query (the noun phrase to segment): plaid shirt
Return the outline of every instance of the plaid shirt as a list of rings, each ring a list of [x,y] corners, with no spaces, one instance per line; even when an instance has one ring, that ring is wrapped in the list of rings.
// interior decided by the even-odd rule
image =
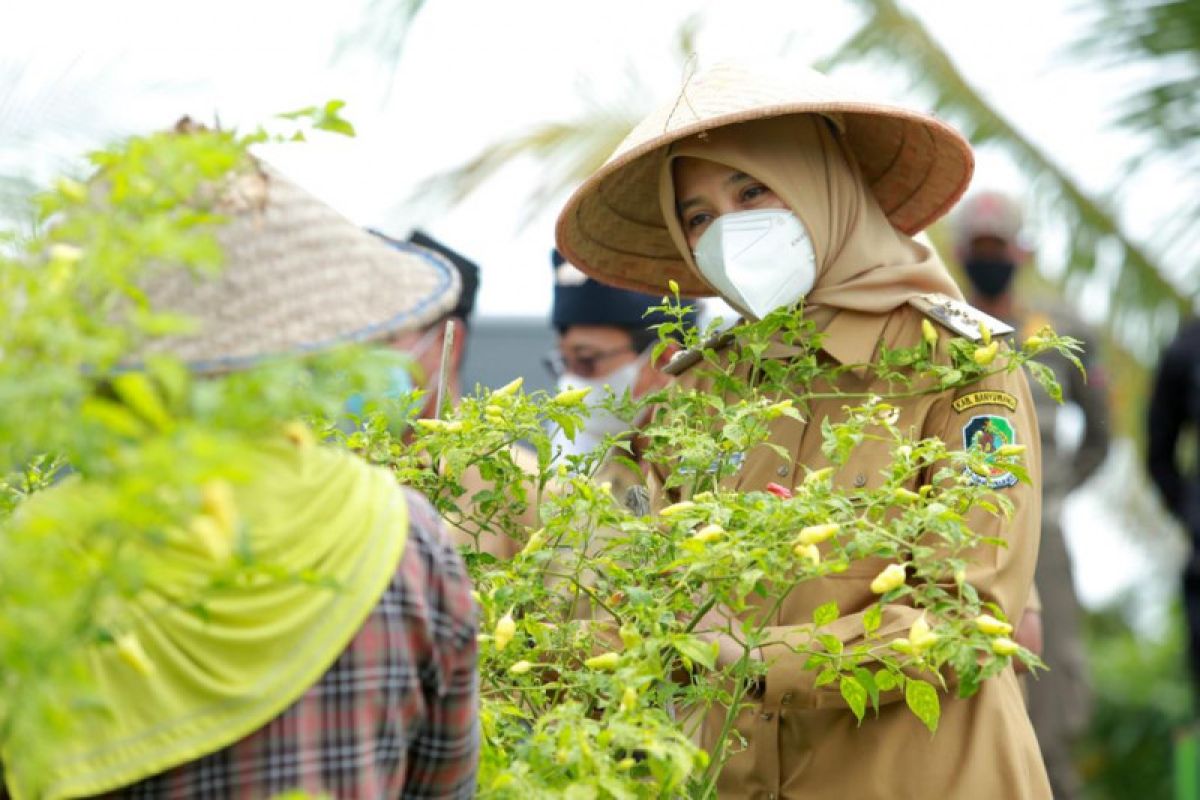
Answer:
[[[198,798],[259,800],[293,789],[339,798],[472,798],[478,752],[477,613],[463,563],[426,499],[407,489],[410,525],[406,547],[395,576],[359,632],[324,676],[279,716],[253,734],[221,750],[109,794],[105,798],[159,800]]]

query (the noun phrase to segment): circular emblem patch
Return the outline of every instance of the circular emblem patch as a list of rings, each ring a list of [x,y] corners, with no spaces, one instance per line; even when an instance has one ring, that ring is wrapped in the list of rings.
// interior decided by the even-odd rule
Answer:
[[[1016,444],[1016,436],[1011,421],[1000,415],[979,415],[971,418],[963,428],[964,449],[974,449],[982,452],[989,466],[986,475],[969,469],[965,473],[975,484],[985,484],[991,488],[1005,488],[1017,485],[1018,479],[1011,472],[990,466],[997,450],[1005,445]]]

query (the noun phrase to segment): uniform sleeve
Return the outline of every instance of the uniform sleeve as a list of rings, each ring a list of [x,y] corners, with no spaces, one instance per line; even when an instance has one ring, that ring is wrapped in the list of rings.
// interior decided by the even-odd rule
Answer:
[[[1003,444],[1026,444],[1025,464],[1032,482],[1020,483],[1011,475],[995,474],[985,479],[1014,504],[1013,515],[1007,518],[976,510],[966,517],[977,535],[1005,540],[1007,546],[982,545],[970,554],[966,580],[977,589],[982,600],[997,603],[1015,626],[1030,599],[1040,536],[1040,439],[1031,395],[1024,374],[1019,373],[996,375],[959,392],[981,398],[983,391],[1006,397],[1006,404],[960,405],[961,411],[954,408],[955,397],[948,395],[936,401],[928,416],[922,436],[938,436],[954,449],[966,449],[972,441],[984,447]],[[809,635],[796,626],[768,628],[768,643],[762,657],[770,663],[764,699],[768,703],[790,694],[789,702],[808,708],[844,707],[837,684],[816,688],[814,671],[802,669],[808,654],[794,652],[794,647],[806,645]],[[883,622],[871,641],[886,640],[904,635],[922,612],[906,604],[890,604],[883,607]],[[848,614],[817,631],[837,637],[849,649],[864,642],[863,612]],[[882,694],[880,703],[897,701],[899,692]],[[953,684],[953,675],[947,674],[947,684]]]
[[[1177,516],[1181,516],[1184,490],[1176,453],[1179,436],[1186,420],[1187,375],[1190,360],[1177,339],[1164,353],[1156,376],[1148,412],[1148,469],[1152,479],[1169,510]]]

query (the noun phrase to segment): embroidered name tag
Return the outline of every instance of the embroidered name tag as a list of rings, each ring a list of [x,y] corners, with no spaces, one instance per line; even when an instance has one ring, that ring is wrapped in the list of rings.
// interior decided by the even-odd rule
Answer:
[[[1012,395],[1003,391],[979,391],[967,394],[953,401],[952,407],[956,412],[960,412],[983,405],[995,405],[1004,407],[1014,412],[1017,407],[1017,399]]]

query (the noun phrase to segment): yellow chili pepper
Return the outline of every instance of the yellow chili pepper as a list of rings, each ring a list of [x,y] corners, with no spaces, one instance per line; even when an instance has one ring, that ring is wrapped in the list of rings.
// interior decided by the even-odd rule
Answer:
[[[553,398],[553,402],[561,406],[576,406],[582,404],[583,400],[591,391],[591,387],[582,387],[584,388],[567,389],[560,392]]]
[[[506,648],[513,638],[516,632],[516,624],[510,612],[504,615],[497,623],[493,632],[493,638],[497,651],[502,651]]]
[[[978,326],[982,343],[986,346],[991,344],[992,340],[992,335],[988,326],[981,320],[978,322]]]
[[[589,669],[610,671],[616,668],[620,660],[620,654],[613,652],[607,652],[602,654],[589,658],[584,662]]]
[[[660,516],[669,518],[685,512],[695,508],[696,504],[691,501],[683,501],[667,506],[660,511]]]
[[[508,671],[512,674],[517,675],[526,674],[535,666],[530,662],[526,660],[520,660],[511,665]]]
[[[151,676],[155,671],[155,666],[145,652],[135,633],[127,632],[117,637],[115,641],[119,657],[129,666],[143,676]]]
[[[909,636],[909,640],[915,653],[926,649],[937,641],[939,636],[932,632],[923,614],[913,624],[910,629]]]
[[[993,640],[991,646],[994,653],[1003,656],[1011,656],[1017,654],[1020,649],[1019,645],[1010,638],[1001,636]]]
[[[820,552],[818,547],[814,544],[808,544],[798,543],[793,548],[794,554],[803,562],[807,562],[815,566],[820,563]]]
[[[983,614],[975,618],[974,622],[977,628],[983,633],[988,635],[1005,636],[1012,633],[1013,627],[1010,623],[1000,620],[988,614]]]
[[[492,398],[498,398],[509,397],[516,394],[523,384],[523,377],[518,377],[500,388],[492,391]]]
[[[799,542],[803,544],[810,545],[817,544],[826,541],[840,530],[840,525],[835,523],[826,523],[817,525],[807,526],[800,531],[799,538]]]
[[[692,535],[691,539],[697,542],[706,544],[717,541],[725,534],[725,530],[719,525],[715,524],[708,524]]]
[[[994,341],[985,346],[977,348],[973,354],[973,359],[979,366],[987,366],[994,360],[998,352],[1000,342]]]
[[[207,554],[215,561],[222,562],[228,559],[232,553],[233,539],[233,530],[220,524],[216,519],[206,514],[201,514],[192,518],[188,526],[189,531],[196,539]]]
[[[932,323],[927,319],[923,319],[921,324],[923,339],[931,348],[936,348],[938,340],[938,332]]]
[[[870,585],[870,590],[876,594],[884,594],[903,585],[906,580],[906,572],[903,565],[893,563],[889,565],[874,578]]]

